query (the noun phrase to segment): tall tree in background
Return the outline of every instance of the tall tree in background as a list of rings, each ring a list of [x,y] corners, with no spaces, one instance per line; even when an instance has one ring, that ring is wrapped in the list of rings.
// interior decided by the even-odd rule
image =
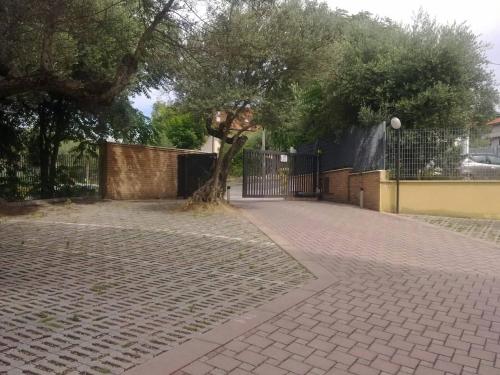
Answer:
[[[174,146],[178,148],[189,149],[199,149],[203,144],[205,140],[205,128],[202,120],[191,112],[184,110],[180,107],[175,105],[171,105],[161,102],[155,102],[151,118],[151,123],[154,134],[152,141],[153,144],[159,146]]]
[[[310,140],[326,135],[333,135],[346,127],[372,125],[397,115],[407,127],[464,127],[484,124],[494,113],[495,106],[498,102],[498,94],[494,86],[493,76],[489,70],[485,52],[487,47],[464,24],[440,25],[421,12],[411,26],[403,27],[387,19],[378,19],[364,13],[348,17],[343,33],[342,58],[336,67],[336,71],[332,79],[312,81],[310,85],[298,87],[296,108],[299,113],[296,126],[304,136]]]

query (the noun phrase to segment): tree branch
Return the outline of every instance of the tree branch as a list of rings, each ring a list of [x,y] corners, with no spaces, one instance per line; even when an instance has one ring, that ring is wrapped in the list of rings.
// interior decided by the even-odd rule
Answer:
[[[134,53],[125,55],[122,59],[121,63],[117,68],[114,80],[109,90],[101,95],[101,101],[108,102],[125,89],[129,82],[131,77],[137,72],[139,63],[143,58],[146,51],[146,43],[151,39],[154,32],[160,23],[166,16],[170,10],[175,0],[169,0],[159,12],[155,16],[152,22],[144,31],[137,43]]]
[[[87,82],[71,79],[63,79],[50,72],[44,71],[38,73],[30,76],[16,77],[9,77],[3,74],[6,71],[5,66],[1,66],[0,87],[0,98],[4,98],[12,95],[33,91],[37,92],[44,91],[62,95],[70,99],[76,100],[81,102],[90,103],[110,104],[114,98],[122,92],[129,83],[133,75],[137,73],[139,64],[144,58],[147,49],[146,44],[152,37],[156,29],[172,8],[174,0],[169,0],[154,17],[148,27],[144,30],[137,43],[134,52],[124,55],[117,67],[113,80],[106,82],[97,82],[93,81]]]

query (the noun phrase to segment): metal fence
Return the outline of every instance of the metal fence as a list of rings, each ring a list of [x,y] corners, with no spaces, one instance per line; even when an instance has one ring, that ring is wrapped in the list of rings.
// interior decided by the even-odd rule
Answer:
[[[487,134],[479,130],[439,128],[431,129],[393,130],[389,128],[386,134],[386,161],[385,169],[389,169],[391,178],[395,178],[397,165],[398,147],[400,158],[400,178],[408,180],[423,179],[457,180],[470,179],[481,180],[500,179],[500,157],[497,150],[489,145],[490,141]]]
[[[272,151],[250,150],[244,150],[243,167],[243,197],[285,197],[291,195],[301,195],[314,194],[316,190],[317,176],[317,157],[314,155],[295,153],[287,153]]]
[[[56,174],[55,183],[53,187],[53,197],[97,196],[99,189],[99,157],[94,155],[84,156],[66,154],[59,155],[56,164]],[[41,190],[40,167],[38,166],[27,157],[21,156],[14,164],[0,161],[0,197],[7,200],[24,200],[37,199],[41,197]]]
[[[321,172],[343,168],[351,168],[356,172],[382,169],[384,165],[385,137],[385,122],[375,126],[358,128],[353,127],[346,129],[338,136],[333,139],[325,139],[312,143],[297,146],[297,151],[301,153],[316,154],[319,149],[320,153],[320,170]]]

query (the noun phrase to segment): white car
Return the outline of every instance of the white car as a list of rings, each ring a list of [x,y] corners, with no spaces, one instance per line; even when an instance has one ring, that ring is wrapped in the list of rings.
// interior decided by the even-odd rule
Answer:
[[[460,168],[460,174],[468,178],[477,180],[480,179],[500,179],[500,157],[494,155],[484,154],[475,154],[469,155],[462,161]]]

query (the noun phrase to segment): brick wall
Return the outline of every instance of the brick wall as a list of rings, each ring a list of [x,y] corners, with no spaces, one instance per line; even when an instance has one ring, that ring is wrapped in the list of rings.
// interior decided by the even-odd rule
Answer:
[[[106,199],[143,199],[176,198],[177,194],[177,158],[179,154],[191,153],[196,151],[138,145],[134,145],[110,143],[106,143],[101,146],[101,196]]]
[[[328,191],[323,190],[322,195],[324,199],[344,203],[348,203],[359,206],[360,202],[360,193],[363,189],[363,206],[369,209],[380,210],[380,187],[381,175],[385,171],[374,171],[358,173],[352,173],[351,167],[342,169],[329,171],[321,173],[321,178],[323,181],[328,177]],[[323,182],[323,186],[327,185]]]
[[[363,189],[363,206],[366,208],[379,211],[380,209],[380,189],[381,173],[384,171],[369,171],[371,172],[354,173],[349,176],[349,203],[360,206],[360,193]]]
[[[328,200],[345,203],[349,203],[349,176],[353,168],[343,168],[345,169],[334,170],[325,172],[321,174],[321,178],[324,183],[321,185],[328,186],[328,189],[323,191],[323,197]],[[326,179],[328,179],[328,183],[326,184]]]

